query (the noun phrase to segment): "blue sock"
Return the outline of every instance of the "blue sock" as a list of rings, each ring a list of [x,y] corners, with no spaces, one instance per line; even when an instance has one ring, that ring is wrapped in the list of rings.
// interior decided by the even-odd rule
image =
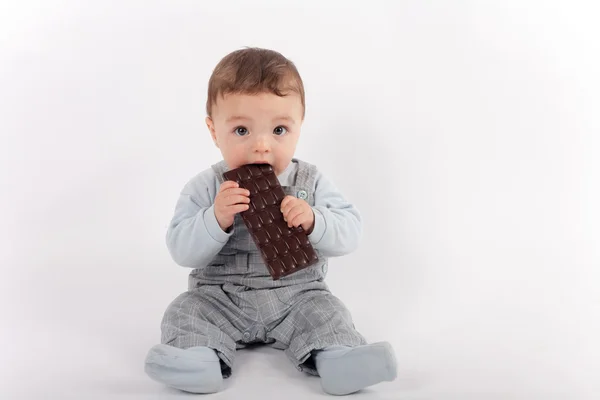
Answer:
[[[326,393],[334,395],[346,395],[384,381],[393,381],[397,376],[397,366],[394,352],[390,344],[386,342],[380,342],[357,347],[331,346],[316,352],[314,356],[317,370],[320,376],[323,389]]]
[[[145,372],[154,380],[183,391],[194,393],[215,393],[221,390],[223,381],[219,357],[215,351],[207,347],[194,347],[186,349],[182,349],[167,345],[160,344],[151,348],[145,360]]]

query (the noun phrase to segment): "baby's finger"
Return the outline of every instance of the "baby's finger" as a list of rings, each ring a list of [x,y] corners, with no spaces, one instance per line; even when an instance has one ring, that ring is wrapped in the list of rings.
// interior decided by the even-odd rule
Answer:
[[[246,204],[250,203],[250,198],[246,196],[237,194],[239,195],[229,195],[224,198],[224,204],[226,205],[241,204],[239,203]]]
[[[308,221],[307,214],[304,210],[299,214],[298,214],[291,219],[289,220],[288,225],[290,227],[297,227]]]
[[[296,198],[288,195],[282,200],[281,207],[281,211],[285,216],[289,211],[294,205],[294,200],[296,200]]]
[[[292,207],[284,218],[288,223],[288,227],[292,227],[291,221],[295,220],[295,217],[303,213],[303,207],[300,206],[302,205],[297,205],[293,207]]]
[[[227,189],[234,188],[238,188],[239,186],[239,184],[237,182],[233,181],[224,181],[221,185],[219,191],[223,191]]]
[[[221,192],[221,196],[228,197],[234,195],[249,196],[250,194],[249,190],[242,188],[230,188]]]
[[[227,212],[233,214],[237,214],[237,213],[245,211],[249,209],[249,205],[247,204],[234,204],[236,205],[231,205],[226,207]]]

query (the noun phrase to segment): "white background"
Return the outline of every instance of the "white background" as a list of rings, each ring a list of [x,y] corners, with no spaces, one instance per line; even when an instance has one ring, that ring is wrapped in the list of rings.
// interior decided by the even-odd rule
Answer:
[[[456,1],[349,2],[336,1],[161,1],[3,1],[0,10],[0,246],[1,277],[0,397],[4,399],[65,398],[174,398],[182,395],[153,382],[142,373],[146,351],[160,339],[160,319],[169,302],[186,288],[188,270],[172,263],[163,240],[179,191],[188,179],[221,158],[203,122],[207,81],[214,65],[228,52],[248,45],[277,49],[296,63],[307,86],[307,117],[296,156],[317,165],[363,213],[366,231],[360,248],[354,254],[330,260],[328,284],[353,312],[357,328],[371,341],[389,340],[396,349],[400,376],[396,382],[375,386],[355,398],[386,399],[593,399],[600,393],[600,272],[600,123],[600,48],[597,7],[594,2]],[[217,398],[323,398],[318,380],[296,372],[282,353],[269,348],[239,353],[237,372]]]

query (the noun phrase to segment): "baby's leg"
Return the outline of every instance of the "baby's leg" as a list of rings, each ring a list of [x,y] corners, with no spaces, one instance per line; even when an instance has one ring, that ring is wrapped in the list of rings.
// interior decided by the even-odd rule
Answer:
[[[326,290],[316,291],[307,298],[307,293],[299,297],[297,303],[293,305],[287,317],[270,334],[279,342],[287,345],[286,354],[299,369],[308,373],[319,375],[324,391],[330,394],[341,395],[352,393],[369,386],[385,381],[390,381],[396,379],[396,362],[393,350],[388,343],[380,343],[368,344],[362,335],[356,331],[350,313],[341,301]]]
[[[228,314],[235,313],[235,305],[228,309],[223,302],[227,297],[224,293],[220,294],[211,289],[199,289],[183,293],[170,304],[164,315],[161,326],[162,330],[161,343],[151,348],[145,360],[145,371],[152,379],[174,388],[193,393],[213,393],[222,389],[223,377],[228,377],[231,373],[236,348],[235,337],[241,337],[241,333],[229,321],[236,318]],[[220,304],[219,309],[213,304]]]

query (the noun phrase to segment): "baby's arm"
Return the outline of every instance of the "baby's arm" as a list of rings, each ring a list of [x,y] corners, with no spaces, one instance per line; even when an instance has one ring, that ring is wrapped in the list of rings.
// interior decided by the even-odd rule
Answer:
[[[168,249],[174,261],[181,266],[195,268],[201,268],[207,265],[211,261],[227,242],[233,232],[225,233],[219,225],[214,212],[213,196],[208,192],[211,185],[210,179],[197,179],[204,177],[200,176],[193,181],[188,183],[182,191],[178,200],[175,211],[167,232],[166,239]]]
[[[349,253],[355,250],[358,246],[360,238],[362,234],[362,221],[361,216],[357,209],[350,203],[346,201],[332,182],[319,172],[316,180],[315,199],[315,204],[313,207],[315,218],[313,231],[308,237],[314,248],[318,250],[325,256],[341,256]]]

